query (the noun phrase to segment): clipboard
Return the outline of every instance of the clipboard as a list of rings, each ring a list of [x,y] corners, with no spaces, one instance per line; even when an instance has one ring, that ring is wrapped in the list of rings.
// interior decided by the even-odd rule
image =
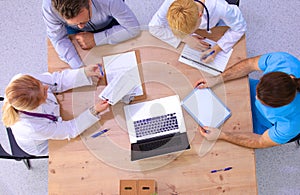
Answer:
[[[206,126],[218,128],[219,127],[231,116],[231,112],[221,100],[217,97],[213,91],[209,88],[200,89],[196,88],[187,96],[183,99],[181,103],[183,107],[193,118],[200,126]]]
[[[121,53],[107,55],[102,57],[104,77],[104,81],[106,85],[110,84],[114,84],[113,88],[120,89],[120,90],[124,89],[125,86],[126,88],[126,83],[128,80],[120,78],[116,78],[123,82],[115,82],[114,83],[113,78],[119,77],[123,77],[124,73],[124,71],[130,71],[131,77],[131,78],[135,79],[139,79],[139,81],[141,85],[136,88],[138,89],[134,89],[134,93],[137,93],[131,95],[134,96],[134,100],[138,100],[145,99],[146,97],[146,93],[144,79],[141,62],[140,53],[138,50],[132,50],[134,51],[129,51]],[[113,104],[117,103],[113,101],[109,103]],[[127,57],[129,56],[130,58]],[[129,68],[128,70],[126,69]]]

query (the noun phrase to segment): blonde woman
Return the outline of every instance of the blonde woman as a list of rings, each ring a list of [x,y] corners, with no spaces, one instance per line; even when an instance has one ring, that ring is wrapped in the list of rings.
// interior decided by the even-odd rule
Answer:
[[[154,15],[149,24],[149,29],[151,34],[174,47],[177,48],[182,41],[196,50],[205,51],[202,56],[207,56],[207,54],[214,53],[202,61],[210,62],[214,60],[215,56],[221,51],[228,52],[243,35],[246,31],[246,23],[239,8],[235,5],[230,5],[224,0],[165,0],[159,9]],[[211,48],[210,45],[203,41],[204,37],[193,34],[197,29],[205,29],[208,31],[219,24],[220,22],[224,23],[229,28],[222,37],[218,40],[216,45]]]
[[[56,72],[52,74],[46,73],[37,76],[23,75],[19,75],[15,76],[6,88],[4,103],[2,110],[2,120],[5,126],[11,127],[12,131],[19,146],[26,152],[32,155],[48,155],[48,139],[56,139],[58,140],[74,138],[98,121],[100,117],[99,113],[108,108],[108,103],[105,101],[100,101],[88,109],[72,120],[66,121],[62,120],[60,116],[60,107],[53,93],[57,93],[65,91],[72,88],[93,84],[91,77],[100,77],[99,69],[97,65],[91,65],[80,69],[72,70],[65,70],[61,72]]]

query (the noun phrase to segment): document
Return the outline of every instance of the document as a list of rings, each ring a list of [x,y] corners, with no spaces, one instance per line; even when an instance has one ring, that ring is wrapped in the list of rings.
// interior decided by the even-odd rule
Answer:
[[[225,69],[233,50],[233,49],[226,53],[222,51],[217,54],[213,62],[207,63],[202,62],[201,59],[202,52],[190,48],[186,43],[179,58],[179,61],[186,64],[203,71],[205,71],[215,76],[223,72]],[[205,39],[204,41],[208,43],[213,47],[213,46],[217,43],[209,39]]]
[[[132,52],[127,52],[103,57],[103,62],[104,68],[106,75],[107,85],[104,89],[100,94],[99,97],[105,100],[108,100],[109,104],[113,105],[120,101],[120,100],[126,96],[130,99],[131,97],[143,95],[143,91],[140,77],[139,73],[137,60],[135,51],[130,51]]]
[[[186,97],[181,102],[183,107],[194,119],[200,126],[218,127],[222,125],[231,115],[231,112],[224,104],[215,94],[210,88],[208,88],[200,89],[196,88]]]

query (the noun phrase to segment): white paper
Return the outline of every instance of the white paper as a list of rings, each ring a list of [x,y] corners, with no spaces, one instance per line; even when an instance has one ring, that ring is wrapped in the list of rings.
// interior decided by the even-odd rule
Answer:
[[[108,84],[105,88],[100,94],[99,97],[103,99],[107,99],[110,104],[113,105],[115,104],[127,95],[132,96],[136,96],[143,95],[143,91],[141,81],[139,74],[138,66],[135,53],[133,50],[132,52],[128,52],[114,55],[108,56],[103,57],[103,62],[105,70],[107,82]]]
[[[221,73],[225,70],[227,64],[232,53],[233,49],[226,53],[222,51],[217,54],[213,62],[207,63],[202,62],[201,59],[202,52],[195,50],[191,48],[186,44],[185,45],[180,56],[179,61],[186,64],[203,71],[205,71],[213,75],[217,75]],[[205,39],[204,41],[208,43],[213,47],[213,46],[217,43],[209,39]]]

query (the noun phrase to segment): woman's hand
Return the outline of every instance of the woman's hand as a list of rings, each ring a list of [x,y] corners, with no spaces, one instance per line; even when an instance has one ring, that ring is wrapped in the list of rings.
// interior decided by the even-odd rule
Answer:
[[[94,109],[98,112],[100,113],[101,112],[107,109],[109,105],[107,100],[102,100],[100,101],[94,105]]]
[[[99,64],[94,64],[96,65],[89,65],[84,67],[84,70],[87,77],[95,77],[100,78],[102,77],[102,73],[101,75],[98,65]]]

